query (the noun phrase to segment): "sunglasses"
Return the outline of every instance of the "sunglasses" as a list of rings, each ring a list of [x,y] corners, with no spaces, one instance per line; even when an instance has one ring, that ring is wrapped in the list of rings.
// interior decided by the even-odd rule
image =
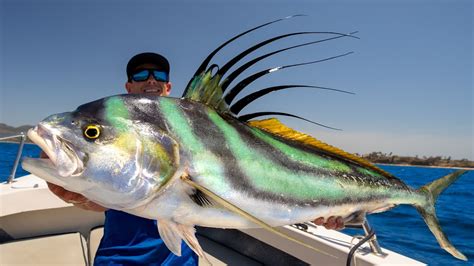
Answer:
[[[156,81],[168,82],[168,74],[165,72],[152,69],[142,69],[144,70],[140,70],[134,74],[132,74],[131,78],[133,81],[140,82],[148,80],[148,79],[152,74]]]

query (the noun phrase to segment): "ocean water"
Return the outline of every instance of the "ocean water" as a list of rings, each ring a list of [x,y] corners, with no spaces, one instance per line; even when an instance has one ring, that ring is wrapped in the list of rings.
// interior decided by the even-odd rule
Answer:
[[[431,265],[474,265],[474,171],[470,171],[462,176],[453,184],[446,189],[439,197],[436,204],[436,211],[441,227],[453,245],[468,258],[468,262],[461,261],[453,257],[441,248],[421,217],[413,207],[405,205],[399,206],[389,211],[381,213],[368,215],[368,221],[376,233],[380,246]],[[411,187],[416,188],[455,171],[454,169],[401,166],[392,166],[378,165],[383,169],[395,175]],[[362,230],[346,229],[342,231],[352,235],[362,234]]]
[[[434,237],[428,229],[421,217],[412,206],[399,206],[387,212],[369,215],[368,220],[376,233],[381,247],[386,248],[431,265],[473,265],[474,257],[474,171],[470,171],[461,177],[445,191],[438,199],[436,207],[441,226],[453,244],[468,257],[469,261],[465,262],[456,259],[440,248]],[[411,187],[417,188],[435,179],[455,171],[451,169],[414,167],[390,166],[379,166],[398,177]],[[0,143],[0,181],[6,181],[15,158],[18,145],[10,143]],[[41,149],[34,145],[25,145],[23,156],[38,157]],[[352,235],[361,234],[362,230],[352,229],[346,229],[342,231]],[[17,171],[17,177],[28,173],[19,167]]]
[[[0,182],[6,181],[11,173],[12,168],[16,157],[19,145],[16,143],[0,143]],[[22,157],[39,157],[41,149],[37,145],[29,144],[25,144],[22,153]],[[28,174],[30,174],[21,168],[21,160],[16,172],[16,177],[20,177]]]

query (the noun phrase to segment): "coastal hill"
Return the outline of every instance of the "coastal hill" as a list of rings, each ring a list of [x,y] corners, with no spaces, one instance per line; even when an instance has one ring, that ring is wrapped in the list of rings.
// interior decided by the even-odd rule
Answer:
[[[431,156],[429,157],[425,156],[421,157],[417,156],[403,156],[395,155],[391,153],[388,154],[380,152],[373,152],[371,153],[362,155],[356,154],[359,156],[364,158],[369,161],[373,163],[381,164],[404,165],[423,166],[448,167],[466,168],[470,168],[474,169],[474,162],[466,159],[457,160],[453,159],[449,156],[445,157],[439,156]]]
[[[402,156],[394,155],[391,153],[388,154],[380,152],[374,152],[362,155],[356,154],[357,155],[364,158],[372,163],[385,164],[408,165],[428,166],[447,167],[474,168],[474,162],[466,159],[456,160],[451,159],[451,157],[433,156],[428,157],[424,156],[422,157]],[[0,123],[0,137],[9,136],[19,134],[22,132],[26,133],[28,129],[34,126],[26,125],[18,127],[14,127],[7,125],[3,123]],[[27,142],[31,142],[28,139]]]
[[[14,135],[20,134],[22,132],[26,133],[28,130],[29,129],[33,127],[34,126],[29,125],[25,125],[18,127],[14,127],[7,125],[3,123],[0,123],[0,137],[4,137]]]

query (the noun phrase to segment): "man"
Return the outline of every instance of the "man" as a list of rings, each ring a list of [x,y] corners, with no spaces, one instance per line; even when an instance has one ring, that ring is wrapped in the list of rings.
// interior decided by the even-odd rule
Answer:
[[[95,211],[105,211],[104,235],[99,246],[94,263],[96,265],[170,265],[197,265],[197,256],[183,242],[181,258],[176,256],[168,250],[159,236],[156,221],[150,220],[115,210],[109,210],[91,201],[79,194],[71,192],[53,184],[48,184],[51,191],[65,201],[83,209]],[[166,58],[158,54],[152,53],[142,53],[131,58],[126,69],[128,79],[125,86],[128,93],[137,94],[143,93],[164,96],[168,96],[171,91],[171,84],[169,80],[169,64]],[[341,217],[332,217],[325,221],[322,217],[315,220],[315,224],[322,225],[329,229],[341,229],[344,225]]]
[[[105,211],[104,235],[101,241],[93,265],[198,265],[198,259],[194,252],[182,242],[182,256],[178,257],[169,251],[160,237],[155,221],[139,217],[119,211],[107,209],[89,200],[82,195],[65,190],[61,187],[52,184],[48,184],[51,191],[64,200],[86,210]],[[163,96],[167,96],[171,91],[171,84],[169,80],[169,63],[163,56],[153,53],[142,53],[131,58],[127,66],[127,80],[125,87],[128,93],[137,94],[143,93]]]

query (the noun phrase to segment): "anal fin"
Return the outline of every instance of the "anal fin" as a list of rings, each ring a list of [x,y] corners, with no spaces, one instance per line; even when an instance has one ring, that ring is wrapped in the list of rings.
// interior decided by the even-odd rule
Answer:
[[[211,264],[206,256],[195,235],[195,230],[194,226],[179,224],[175,222],[167,220],[157,220],[158,228],[160,235],[168,249],[176,255],[181,257],[181,240],[184,240],[189,247],[201,258],[206,261],[210,266]]]
[[[165,220],[157,220],[158,229],[160,236],[169,250],[178,256],[181,256],[181,245],[182,235],[179,228],[177,224],[171,221]]]
[[[206,256],[195,235],[196,230],[195,230],[194,226],[188,226],[180,224],[178,227],[179,227],[182,234],[183,238],[189,247],[200,257],[204,259],[210,264],[210,263]]]

